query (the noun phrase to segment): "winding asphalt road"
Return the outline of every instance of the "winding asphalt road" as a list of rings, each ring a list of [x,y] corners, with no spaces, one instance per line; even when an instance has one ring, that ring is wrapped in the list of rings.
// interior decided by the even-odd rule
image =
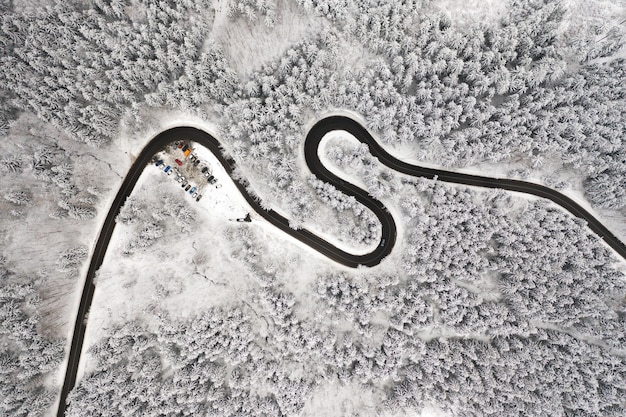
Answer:
[[[370,152],[389,168],[408,175],[433,179],[444,182],[489,188],[496,188],[525,193],[548,199],[563,207],[573,215],[586,221],[589,228],[598,235],[621,256],[626,259],[626,246],[597,219],[571,199],[556,191],[544,186],[517,180],[491,178],[421,167],[402,162],[385,151],[359,123],[347,117],[335,116],[320,120],[308,133],[304,146],[305,160],[312,173],[322,180],[330,183],[345,194],[350,195],[373,212],[381,222],[382,228],[381,244],[369,254],[354,255],[341,250],[308,230],[290,228],[288,220],[273,210],[264,209],[257,198],[250,195],[246,188],[248,184],[244,181],[233,180],[241,194],[258,214],[276,227],[311,247],[334,261],[350,267],[378,265],[391,251],[396,241],[396,226],[393,218],[383,204],[369,195],[366,191],[342,180],[324,167],[318,156],[319,143],[326,133],[336,130],[346,131],[363,143],[369,146]],[[217,157],[231,177],[235,166],[233,159],[225,157],[218,141],[206,132],[190,127],[178,127],[163,132],[150,141],[137,158],[123,182],[113,202],[97,240],[88,271],[75,324],[73,337],[57,417],[64,417],[68,393],[74,387],[86,328],[86,318],[91,305],[95,288],[92,280],[104,259],[108,245],[115,227],[115,219],[126,199],[135,187],[136,183],[152,156],[173,141],[181,139],[193,141],[210,149]]]

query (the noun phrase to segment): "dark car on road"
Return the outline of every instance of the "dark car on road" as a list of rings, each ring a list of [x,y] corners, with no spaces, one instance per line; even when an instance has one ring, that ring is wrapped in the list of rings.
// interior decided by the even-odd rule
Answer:
[[[245,217],[241,218],[237,218],[236,221],[239,222],[251,222],[251,218],[249,212]]]

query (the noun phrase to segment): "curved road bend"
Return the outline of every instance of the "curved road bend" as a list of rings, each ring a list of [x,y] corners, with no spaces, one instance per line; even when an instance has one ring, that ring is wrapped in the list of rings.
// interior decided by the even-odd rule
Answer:
[[[450,183],[505,190],[519,192],[533,195],[550,200],[564,208],[573,215],[586,221],[589,228],[602,239],[622,257],[626,260],[626,246],[596,218],[572,199],[556,191],[545,186],[518,180],[487,177],[422,167],[409,164],[399,160],[391,155],[376,141],[372,137],[366,129],[354,120],[343,116],[333,116],[321,120],[312,127],[307,136],[305,147],[311,142],[317,144],[326,133],[333,130],[343,130],[351,134],[357,139],[368,146],[372,155],[378,158],[381,163],[392,169],[408,175],[432,179],[436,177],[438,181]],[[316,163],[316,170],[309,165],[313,172],[324,169],[317,157],[317,146],[305,149],[308,164],[309,157],[314,158],[311,153],[315,153]],[[345,190],[340,184],[332,183],[339,189]]]
[[[408,164],[393,157],[378,144],[364,127],[352,119],[340,115],[321,119],[308,133],[305,142],[305,159],[310,170],[320,179],[330,183],[374,212],[381,222],[382,230],[381,244],[371,253],[363,255],[353,255],[343,251],[305,229],[291,230],[288,220],[274,211],[262,208],[258,199],[249,194],[244,181],[233,180],[245,199],[258,214],[275,226],[333,260],[350,267],[377,265],[394,247],[396,236],[396,227],[393,218],[381,202],[374,199],[365,191],[342,180],[324,167],[317,154],[319,143],[326,133],[336,130],[345,130],[369,147],[371,153],[388,167],[408,175],[429,178],[451,183],[507,190],[526,193],[549,199],[563,207],[575,216],[584,219],[592,231],[596,233],[626,260],[626,246],[586,210],[569,198],[547,187],[518,180],[498,179],[421,167]],[[179,139],[194,141],[210,149],[217,157],[231,177],[235,166],[234,161],[224,156],[218,141],[207,133],[191,127],[180,127],[165,131],[151,140],[136,159],[115,198],[98,237],[87,275],[75,324],[73,337],[57,417],[64,417],[67,395],[75,384],[86,326],[85,318],[90,308],[95,288],[93,278],[102,263],[115,226],[115,219],[122,205],[131,192],[151,157],[168,144]]]
[[[231,177],[236,164],[233,160],[225,157],[218,141],[206,132],[190,127],[178,127],[163,132],[150,141],[137,158],[131,167],[118,192],[106,217],[96,243],[83,290],[75,325],[57,416],[63,417],[66,409],[66,402],[69,392],[75,385],[86,327],[85,318],[92,303],[95,287],[93,280],[96,272],[102,265],[107,248],[115,227],[115,219],[126,199],[130,195],[143,171],[150,162],[151,157],[173,141],[181,139],[195,142],[211,150]],[[390,253],[395,243],[396,231],[395,222],[382,203],[373,199],[363,190],[353,185],[345,183],[324,168],[317,157],[317,163],[308,167],[321,179],[333,183],[337,188],[354,197],[361,203],[372,210],[382,223],[382,237],[386,241],[370,253],[362,255],[353,255],[338,248],[306,229],[293,229],[289,227],[289,221],[273,210],[264,209],[257,198],[250,195],[246,188],[247,182],[232,179],[242,195],[254,210],[262,217],[281,230],[306,244],[331,259],[341,264],[352,267],[377,265]],[[306,148],[315,147],[315,154],[320,141],[309,143],[307,137]],[[317,167],[322,169],[318,174]]]

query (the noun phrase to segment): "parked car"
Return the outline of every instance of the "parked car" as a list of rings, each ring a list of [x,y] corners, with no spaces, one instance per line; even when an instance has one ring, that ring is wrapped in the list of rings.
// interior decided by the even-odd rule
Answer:
[[[216,187],[218,189],[222,187],[222,184],[217,184]]]
[[[155,165],[158,167],[163,164],[163,160],[159,159],[161,160],[156,161]]]
[[[165,173],[168,173],[170,171],[171,167],[170,165],[167,165],[164,170]]]
[[[194,192],[192,195],[193,198],[199,197],[197,196],[199,195],[198,192]]]
[[[195,186],[193,187],[189,190],[189,193],[192,194],[195,192],[196,188]]]
[[[185,188],[185,191],[189,191],[189,190],[191,187],[190,183],[189,186],[188,184]]]
[[[184,165],[183,164],[182,161],[178,160],[180,159],[175,159],[176,164],[180,166]]]
[[[190,160],[193,162],[197,159],[195,155],[196,154],[191,153],[190,156]]]
[[[177,180],[180,184],[181,183],[185,181],[185,177],[181,175],[181,177],[180,175]]]
[[[203,173],[203,174],[207,172],[208,170],[208,166],[207,168],[206,166],[202,168],[201,173]]]
[[[197,196],[196,201],[199,202],[201,200],[202,196],[201,194]]]
[[[179,141],[175,141],[172,145],[173,150],[174,149],[177,149],[178,147]]]
[[[188,157],[192,150],[190,149],[192,148],[189,148],[183,152],[184,157]]]
[[[189,183],[185,180],[184,180],[181,185],[182,188],[186,187],[188,184]]]
[[[199,159],[196,159],[195,163],[194,161],[194,166],[198,167],[197,166],[199,165],[200,161]]]
[[[177,146],[180,150],[185,144],[184,143],[184,142],[185,141],[180,141]]]
[[[185,144],[184,147],[183,145],[181,150],[184,152],[188,150],[189,149],[189,145]]]

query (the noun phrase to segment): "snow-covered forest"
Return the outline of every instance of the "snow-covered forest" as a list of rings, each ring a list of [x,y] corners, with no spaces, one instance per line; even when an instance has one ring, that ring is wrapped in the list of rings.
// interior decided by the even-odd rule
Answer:
[[[189,120],[214,132],[263,204],[283,212],[293,224],[361,249],[377,244],[381,228],[373,214],[332,187],[311,176],[303,161],[302,144],[308,128],[326,114],[347,114],[361,122],[391,152],[415,163],[530,179],[580,199],[619,237],[626,240],[626,4],[621,0],[506,0],[479,2],[448,0],[0,0],[0,397],[0,416],[54,415],[85,270],[104,215],[140,145],[160,129]],[[325,160],[390,207],[401,230],[395,251],[376,269],[345,270],[262,226],[210,223],[216,236],[204,237],[221,255],[195,254],[192,270],[173,273],[183,254],[166,249],[172,234],[190,247],[207,234],[191,226],[207,215],[163,189],[144,199],[130,199],[117,221],[132,237],[116,246],[131,284],[116,289],[119,298],[141,277],[161,283],[156,295],[146,290],[140,313],[128,308],[93,335],[84,376],[70,396],[68,415],[321,415],[412,415],[434,407],[444,415],[531,415],[622,416],[626,407],[626,297],[624,265],[584,224],[544,201],[403,177],[384,168],[364,148],[340,139],[328,142]],[[180,288],[193,295],[199,272],[212,295],[203,308],[199,300],[188,314],[177,314],[175,298]],[[164,274],[133,270],[131,265],[160,253]],[[112,284],[96,296],[95,311],[100,311]],[[162,292],[165,281],[176,275],[176,290]],[[229,293],[221,283],[238,282]],[[335,405],[323,400],[332,391]]]
[[[422,180],[402,180],[398,184],[403,221],[410,226],[395,258],[377,271],[361,270],[354,272],[323,263],[311,273],[300,271],[306,253],[295,247],[287,257],[264,244],[264,229],[251,226],[210,229],[222,236],[208,237],[204,251],[194,245],[193,264],[196,272],[181,280],[167,272],[138,283],[132,267],[125,278],[150,300],[132,320],[118,320],[88,349],[92,369],[72,394],[68,415],[116,415],[137,413],[179,415],[319,415],[314,404],[337,401],[344,409],[331,415],[407,415],[433,403],[446,415],[623,415],[625,384],[623,352],[626,345],[623,310],[626,283],[610,252],[578,222],[544,202],[514,198],[500,191],[477,192]],[[120,293],[122,278],[111,269],[102,279],[105,301]],[[239,266],[237,275],[225,276],[221,260],[211,255],[212,240],[224,240],[220,254]],[[195,296],[205,301],[191,310],[166,301],[195,290]],[[166,239],[151,250],[139,250],[135,259],[179,248]],[[334,397],[324,398],[329,388],[342,392]],[[199,275],[214,281],[193,285]],[[189,255],[176,257],[178,264],[188,263]],[[108,302],[99,307],[104,311],[116,307]]]
[[[0,337],[2,341],[0,356],[1,375],[0,394],[2,398],[1,414],[6,416],[13,415],[42,415],[56,394],[56,387],[41,383],[45,377],[57,367],[63,356],[64,345],[63,341],[46,338],[38,332],[39,319],[36,313],[41,297],[35,290],[34,279],[17,275],[10,269],[5,257],[0,257]]]

